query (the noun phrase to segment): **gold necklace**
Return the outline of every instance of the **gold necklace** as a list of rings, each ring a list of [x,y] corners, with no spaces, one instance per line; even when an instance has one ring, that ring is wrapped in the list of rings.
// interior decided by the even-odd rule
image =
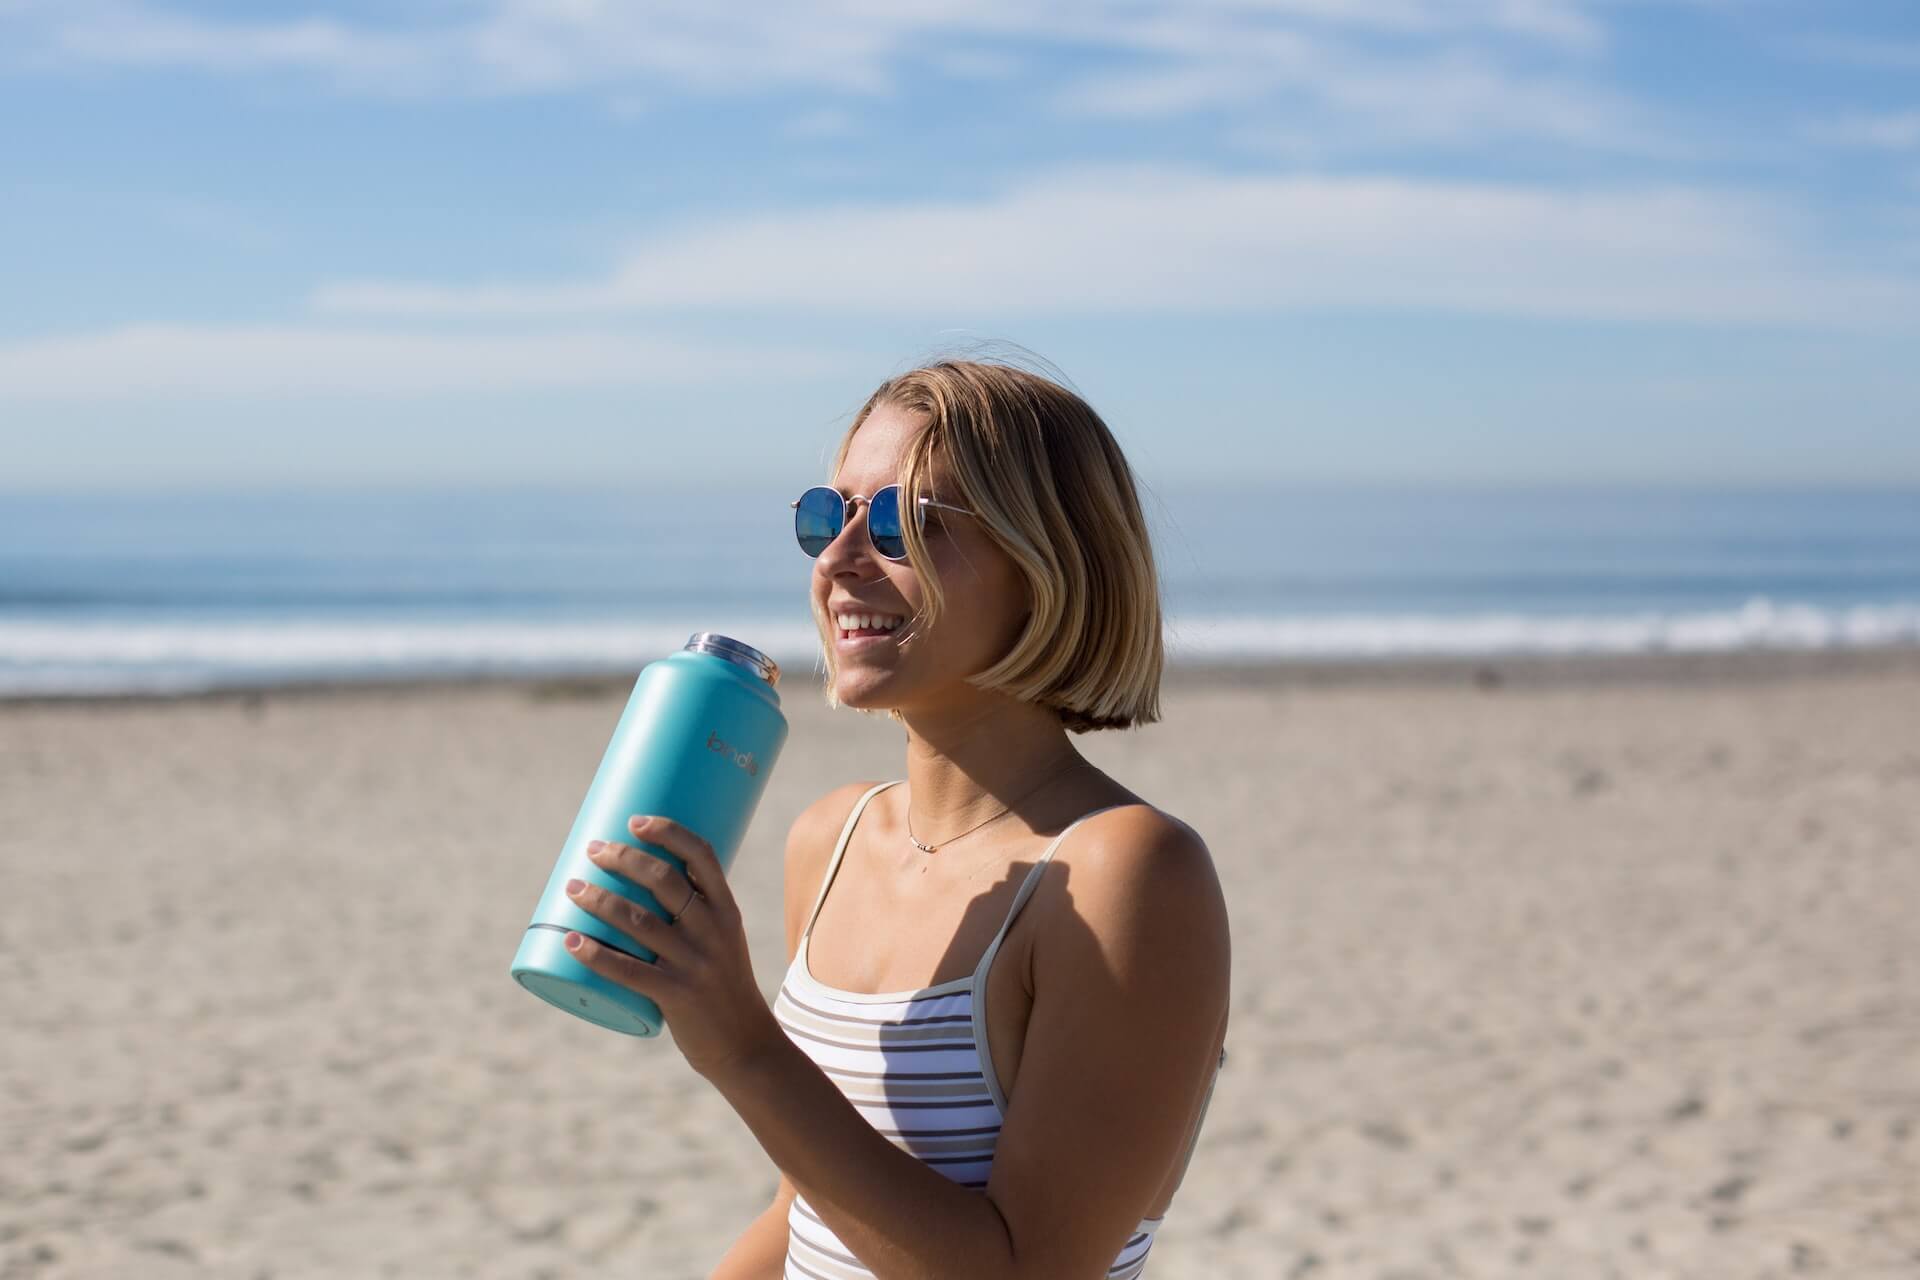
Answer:
[[[950,844],[1011,811],[1013,805],[1033,794],[1048,782],[1078,766],[1090,763],[1084,760],[1077,759],[1064,768],[1055,771],[996,813],[955,836],[947,838],[936,845],[919,841],[911,832],[911,812],[910,803],[907,815],[907,828],[910,841],[923,852],[934,853],[942,846]]]

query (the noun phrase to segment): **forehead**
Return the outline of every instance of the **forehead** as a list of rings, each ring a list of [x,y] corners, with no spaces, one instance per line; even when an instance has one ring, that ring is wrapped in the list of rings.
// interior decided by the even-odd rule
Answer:
[[[903,410],[891,404],[883,403],[874,408],[854,433],[832,485],[844,495],[861,494],[871,495],[880,488],[901,481],[908,445],[924,420],[924,415]],[[932,478],[936,484],[941,470],[936,459]]]

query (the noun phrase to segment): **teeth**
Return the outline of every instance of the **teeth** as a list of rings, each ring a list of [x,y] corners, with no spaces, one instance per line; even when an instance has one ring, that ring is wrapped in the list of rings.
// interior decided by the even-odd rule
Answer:
[[[836,616],[836,621],[842,630],[850,631],[872,629],[894,630],[904,619],[879,615],[866,615],[842,614]]]

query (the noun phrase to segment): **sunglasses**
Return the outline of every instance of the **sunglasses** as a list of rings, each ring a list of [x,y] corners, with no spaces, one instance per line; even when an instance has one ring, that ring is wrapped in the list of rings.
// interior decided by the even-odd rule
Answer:
[[[867,534],[877,554],[896,562],[908,559],[902,516],[900,486],[893,483],[878,490],[870,499],[858,494],[846,499],[830,486],[814,486],[788,505],[795,510],[795,533],[800,546],[810,557],[817,557],[838,536],[849,516],[850,505],[867,502]],[[924,528],[925,508],[931,506],[970,515],[968,510],[924,496],[918,498],[917,528]]]

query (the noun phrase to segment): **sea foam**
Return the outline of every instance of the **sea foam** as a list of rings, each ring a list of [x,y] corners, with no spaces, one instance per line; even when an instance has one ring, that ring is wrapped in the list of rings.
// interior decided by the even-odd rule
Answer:
[[[680,648],[695,630],[720,631],[770,653],[789,674],[821,671],[821,650],[811,623],[787,618],[724,617],[711,619],[607,621],[233,620],[160,621],[0,620],[0,697],[185,691],[306,681],[533,674],[627,673]],[[1920,602],[1897,602],[1828,608],[1756,597],[1729,610],[1557,614],[1375,614],[1175,616],[1167,621],[1164,638],[1170,663],[1302,658],[1376,658],[1518,654],[1607,654],[1837,648],[1920,644]]]

